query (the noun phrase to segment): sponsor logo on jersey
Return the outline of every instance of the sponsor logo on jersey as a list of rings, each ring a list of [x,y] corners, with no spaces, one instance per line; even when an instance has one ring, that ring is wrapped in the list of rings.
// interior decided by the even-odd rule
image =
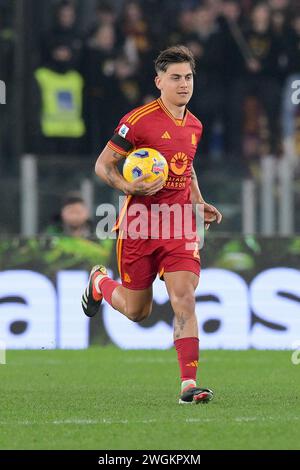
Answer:
[[[185,172],[187,168],[188,164],[188,157],[185,153],[181,152],[180,152],[176,154],[175,154],[171,160],[170,167],[173,173],[177,175],[183,175]]]

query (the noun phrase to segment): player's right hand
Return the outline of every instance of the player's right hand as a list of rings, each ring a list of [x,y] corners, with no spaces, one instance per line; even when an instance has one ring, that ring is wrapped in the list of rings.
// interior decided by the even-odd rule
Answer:
[[[151,196],[153,195],[162,189],[165,183],[163,177],[159,177],[155,180],[151,182],[144,181],[151,175],[147,174],[137,178],[132,182],[126,184],[126,193],[130,195],[147,196]]]

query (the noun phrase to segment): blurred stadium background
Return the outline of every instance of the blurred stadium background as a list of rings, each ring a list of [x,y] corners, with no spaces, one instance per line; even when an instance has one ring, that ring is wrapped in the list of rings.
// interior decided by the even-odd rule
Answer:
[[[141,1],[103,0],[70,1],[0,0],[0,78],[6,85],[6,104],[0,104],[0,183],[1,218],[2,320],[5,325],[11,315],[11,301],[27,293],[7,292],[13,270],[32,270],[53,288],[60,299],[60,280],[70,289],[69,295],[80,291],[88,270],[95,260],[107,262],[117,277],[113,240],[100,241],[75,238],[58,239],[52,235],[70,235],[59,224],[61,204],[69,191],[79,191],[90,214],[88,235],[93,238],[97,222],[96,207],[103,202],[117,203],[118,194],[97,180],[93,173],[94,162],[123,114],[130,109],[155,97],[153,60],[158,51],[171,44],[185,43],[194,51],[197,61],[197,72],[194,95],[190,108],[203,121],[205,132],[194,163],[204,196],[223,211],[224,222],[210,231],[202,256],[204,268],[198,301],[205,304],[206,320],[201,320],[208,347],[288,346],[291,341],[293,326],[299,325],[299,311],[300,197],[300,106],[297,102],[297,81],[300,76],[300,12],[298,2],[290,0],[271,0],[264,2],[224,0]],[[224,279],[232,274],[239,276],[235,288],[233,280],[228,281],[234,292],[241,291],[241,299],[228,309],[237,313],[244,310],[249,332],[246,341],[237,340],[239,330],[229,329],[230,341],[221,327],[223,299]],[[158,309],[167,301],[161,282],[155,288],[157,298],[152,325],[158,332],[164,323],[159,321],[163,309],[169,324],[166,331],[171,331],[171,312],[169,307]],[[91,338],[63,342],[57,320],[48,345],[82,347],[91,342]],[[12,347],[31,345],[26,339],[26,327],[16,320],[17,327],[10,329],[9,337],[13,334]],[[270,291],[271,313],[258,292]],[[280,311],[285,304],[291,311],[286,321],[280,321]],[[170,347],[170,340],[160,343],[153,339],[148,346]],[[251,340],[249,331],[261,330],[259,341]],[[54,301],[51,317],[62,313]],[[217,283],[210,269],[216,269],[221,280]],[[83,322],[75,302],[72,308],[78,311],[78,327]],[[57,102],[46,99],[55,90]],[[275,335],[272,341],[267,339],[271,328]],[[242,289],[250,289],[252,301]],[[125,348],[136,345],[120,341]]]
[[[213,230],[237,234],[248,233],[292,235],[300,230],[299,202],[300,106],[292,103],[292,96],[298,93],[291,85],[300,77],[300,8],[296,0],[269,0],[264,3],[247,0],[239,1],[159,0],[129,1],[122,0],[52,1],[20,0],[16,1],[0,0],[0,36],[1,80],[6,83],[7,104],[0,107],[1,233],[31,235],[44,232],[67,190],[82,189],[89,206],[93,208],[103,200],[114,201],[116,195],[93,177],[93,163],[123,114],[128,110],[157,96],[154,86],[153,60],[158,51],[170,44],[185,43],[194,51],[198,62],[194,96],[190,109],[204,122],[205,132],[194,163],[206,198],[220,206],[224,213],[224,223]],[[41,120],[49,111],[42,97],[53,84],[52,70],[59,77],[73,70],[64,83],[65,95],[60,95],[59,110],[66,109],[72,96],[78,104],[72,123],[58,128]]]
[[[189,107],[203,121],[205,132],[194,163],[205,198],[223,211],[224,223],[210,230],[202,255],[204,270],[197,294],[197,303],[203,348],[291,348],[299,330],[300,200],[300,106],[297,102],[297,81],[300,76],[300,12],[298,2],[290,0],[249,1],[145,0],[100,0],[70,1],[0,0],[0,79],[6,86],[6,104],[0,104],[0,182],[1,220],[0,265],[2,338],[10,348],[84,348],[90,344],[107,344],[111,341],[121,347],[169,348],[172,344],[172,314],[163,283],[156,281],[154,312],[148,324],[132,325],[105,305],[99,317],[90,322],[81,315],[79,298],[89,270],[95,261],[107,263],[114,276],[118,277],[113,240],[98,241],[94,235],[97,222],[96,207],[103,202],[117,203],[119,194],[97,180],[93,170],[96,158],[111,135],[121,116],[130,109],[155,97],[153,61],[158,51],[171,44],[185,43],[194,51],[197,61],[194,97]],[[83,200],[88,214],[82,237],[72,237],[61,221],[63,201],[70,191],[76,191]],[[26,280],[21,286],[13,281],[21,270]],[[52,94],[57,100],[47,99]],[[44,316],[37,314],[42,308]]]
[[[170,44],[185,43],[194,51],[197,61],[197,73],[191,109],[203,121],[205,132],[194,162],[203,194],[224,213],[224,222],[210,231],[202,255],[204,270],[197,297],[203,347],[290,347],[299,324],[300,187],[300,106],[297,102],[297,81],[300,76],[300,12],[298,2],[290,0],[271,0],[264,2],[224,0],[141,1],[103,0],[70,1],[0,0],[0,80],[6,84],[6,104],[0,104],[0,170],[1,238],[0,249],[2,326],[8,347],[80,347],[112,341],[122,347],[171,347],[172,315],[163,284],[158,281],[155,287],[155,308],[150,324],[128,326],[129,339],[116,337],[112,330],[121,331],[122,317],[115,325],[105,324],[106,312],[90,324],[80,315],[79,294],[94,260],[106,262],[116,277],[117,273],[113,240],[97,241],[94,236],[97,222],[96,207],[103,202],[118,203],[118,194],[97,180],[93,170],[95,160],[123,114],[157,95],[153,83],[153,60],[159,50]],[[89,215],[82,238],[72,238],[61,222],[61,209],[69,191],[76,191],[83,200]],[[26,270],[27,281],[21,286],[15,285],[14,276],[21,270]],[[45,297],[49,316],[38,317],[33,313],[43,307]],[[37,322],[37,330],[28,328],[29,319]],[[39,281],[41,288],[28,292]],[[52,94],[58,100],[45,99]]]
[[[1,448],[153,448],[187,449],[212,448],[299,448],[299,418],[296,414],[299,384],[299,356],[286,351],[256,351],[252,349],[299,349],[300,335],[300,84],[300,8],[298,0],[235,1],[231,0],[79,0],[75,1],[35,0],[0,0],[0,73],[1,97],[0,120],[0,362],[5,363],[5,349],[35,349],[40,351],[7,351],[7,363],[15,367],[1,367]],[[157,279],[154,288],[154,307],[152,317],[142,324],[132,324],[105,304],[98,316],[89,321],[81,312],[80,297],[91,266],[97,262],[106,263],[114,277],[118,278],[114,240],[96,240],[96,206],[107,201],[117,205],[118,194],[96,179],[93,164],[123,114],[155,97],[153,60],[160,49],[181,42],[192,48],[197,60],[197,74],[191,110],[203,121],[205,132],[194,163],[204,197],[223,211],[225,222],[209,231],[202,254],[203,269],[196,297],[202,350],[200,362],[200,384],[216,388],[216,400],[196,418],[190,418],[190,410],[175,409],[178,384],[175,351],[121,351],[115,347],[127,349],[168,349],[172,347],[172,314],[164,284]],[[87,213],[82,237],[71,236],[61,219],[66,197],[83,199]],[[106,393],[117,379],[123,393],[114,394]],[[54,349],[84,349],[80,351],[47,351]],[[52,92],[58,100],[44,100]],[[233,352],[220,349],[251,349]]]

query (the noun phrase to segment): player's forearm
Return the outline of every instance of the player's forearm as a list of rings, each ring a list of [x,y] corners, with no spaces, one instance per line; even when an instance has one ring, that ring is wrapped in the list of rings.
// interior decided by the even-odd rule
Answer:
[[[110,186],[127,194],[127,186],[128,184],[124,178],[120,173],[116,165],[114,164],[98,164],[95,169],[97,176]]]
[[[194,204],[199,204],[204,202],[204,199],[202,195],[199,187],[196,173],[193,167],[192,166],[191,181],[191,202]]]

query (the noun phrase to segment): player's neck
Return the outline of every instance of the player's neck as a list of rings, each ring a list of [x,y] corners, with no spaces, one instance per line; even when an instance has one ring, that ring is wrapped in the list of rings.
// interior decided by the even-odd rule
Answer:
[[[182,120],[184,117],[186,111],[186,107],[185,105],[181,106],[177,106],[166,100],[166,98],[161,96],[161,98],[160,98],[164,105],[173,116],[176,119]]]

